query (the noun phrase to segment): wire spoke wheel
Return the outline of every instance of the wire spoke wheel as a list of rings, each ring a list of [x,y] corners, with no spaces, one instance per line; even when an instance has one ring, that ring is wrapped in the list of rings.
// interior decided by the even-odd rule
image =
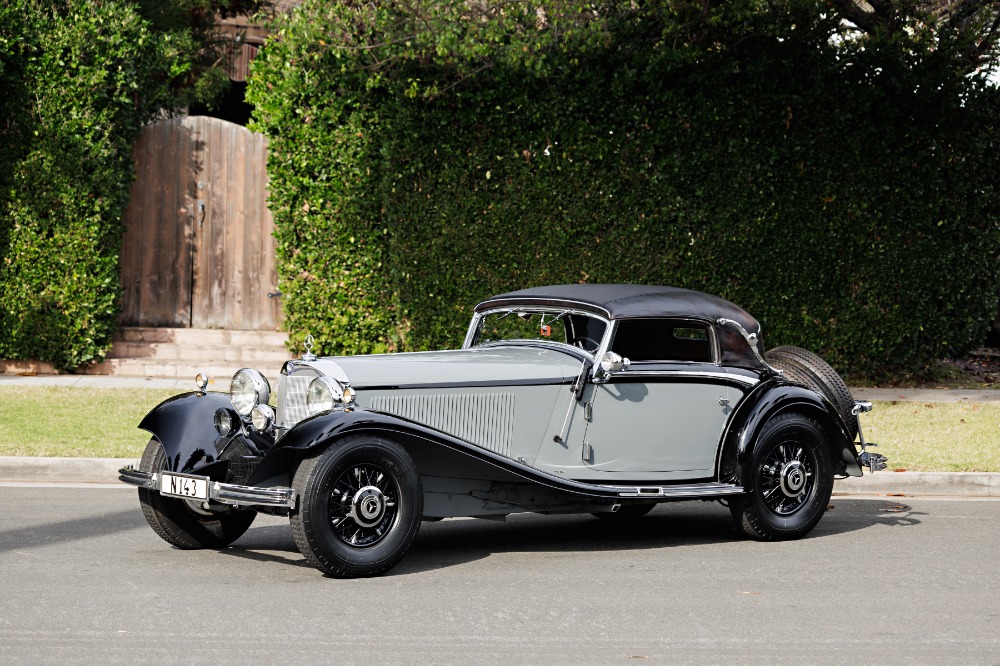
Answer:
[[[328,575],[344,578],[380,575],[388,571],[403,558],[419,530],[423,509],[423,494],[420,476],[412,458],[400,444],[386,437],[368,434],[353,434],[333,442],[303,460],[296,472],[292,485],[300,496],[299,507],[289,515],[293,536],[300,551],[308,562]]]
[[[816,421],[803,414],[789,412],[773,416],[761,430],[744,481],[746,493],[731,500],[729,508],[741,531],[751,538],[764,541],[795,539],[804,536],[817,524],[825,511],[833,489],[833,473],[829,440],[823,427]]]
[[[355,547],[370,547],[382,540],[391,529],[398,515],[399,489],[389,474],[378,465],[370,463],[354,465],[343,471],[334,483],[329,502],[329,519],[335,534],[346,543]]]

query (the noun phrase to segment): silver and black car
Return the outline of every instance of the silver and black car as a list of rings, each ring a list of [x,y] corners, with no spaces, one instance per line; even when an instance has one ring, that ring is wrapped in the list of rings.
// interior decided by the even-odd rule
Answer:
[[[139,487],[139,499],[148,524],[167,542],[181,548],[220,548],[242,536],[258,513],[289,515],[295,541],[306,560],[334,577],[372,576],[388,571],[404,557],[423,521],[462,516],[496,519],[515,512],[589,513],[606,520],[636,520],[662,501],[715,500],[728,507],[742,533],[757,540],[795,539],[808,533],[824,515],[836,476],[884,468],[884,457],[867,452],[857,415],[871,409],[870,403],[854,401],[840,377],[820,358],[801,348],[779,347],[765,354],[758,322],[742,309],[720,298],[689,290],[658,286],[578,284],[532,288],[498,295],[477,304],[461,350],[318,358],[309,352],[281,367],[276,397],[261,372],[245,368],[234,375],[229,393],[206,392],[208,377],[197,377],[198,391],[176,396],[153,409],[138,426],[153,434],[138,468],[122,468],[119,479]]]

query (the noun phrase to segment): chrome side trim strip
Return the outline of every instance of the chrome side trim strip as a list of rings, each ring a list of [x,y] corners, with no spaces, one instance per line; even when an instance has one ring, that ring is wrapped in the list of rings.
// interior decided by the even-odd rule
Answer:
[[[268,488],[247,486],[209,481],[209,499],[224,504],[239,506],[255,505],[295,509],[297,498],[295,489],[282,487]],[[160,474],[140,471],[130,466],[119,469],[119,481],[142,488],[160,491]]]
[[[400,384],[374,385],[367,385],[361,384],[353,387],[360,391],[376,391],[399,390],[426,389],[477,388],[496,388],[514,386],[547,386],[573,383],[573,378],[567,379],[563,377],[553,377],[551,378],[544,378],[521,380],[476,380],[449,382],[435,382]]]
[[[704,377],[724,380],[751,385],[757,384],[760,380],[740,375],[721,372],[677,371],[651,371],[635,370],[633,365],[628,371],[616,377],[625,380],[632,376],[671,377],[700,378]]]
[[[672,486],[643,486],[628,488],[617,487],[619,497],[643,497],[680,499],[724,496],[741,494],[745,492],[742,486],[724,483],[700,483]]]

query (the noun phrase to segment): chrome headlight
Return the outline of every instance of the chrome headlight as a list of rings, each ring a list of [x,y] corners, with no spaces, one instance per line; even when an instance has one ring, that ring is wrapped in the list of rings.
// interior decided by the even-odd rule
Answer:
[[[269,405],[263,404],[253,408],[251,412],[251,422],[255,430],[262,433],[267,432],[274,422],[275,414],[272,408]]]
[[[270,388],[268,383],[261,373],[255,370],[245,368],[238,371],[232,379],[230,394],[232,405],[236,412],[242,416],[246,416],[250,414],[254,407],[260,404],[267,404],[270,398]]]
[[[338,406],[348,406],[353,403],[355,396],[354,390],[348,386],[343,386],[332,377],[322,376],[313,380],[309,385],[307,392],[307,406],[310,414],[314,414],[332,409]]]

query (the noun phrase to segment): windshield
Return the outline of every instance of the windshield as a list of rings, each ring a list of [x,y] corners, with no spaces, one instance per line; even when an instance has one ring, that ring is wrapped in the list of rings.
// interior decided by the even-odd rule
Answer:
[[[518,308],[487,313],[481,318],[472,346],[480,346],[508,341],[519,340],[551,341],[573,345],[592,354],[599,350],[607,325],[603,320],[583,314],[559,309],[547,310],[537,310]]]

